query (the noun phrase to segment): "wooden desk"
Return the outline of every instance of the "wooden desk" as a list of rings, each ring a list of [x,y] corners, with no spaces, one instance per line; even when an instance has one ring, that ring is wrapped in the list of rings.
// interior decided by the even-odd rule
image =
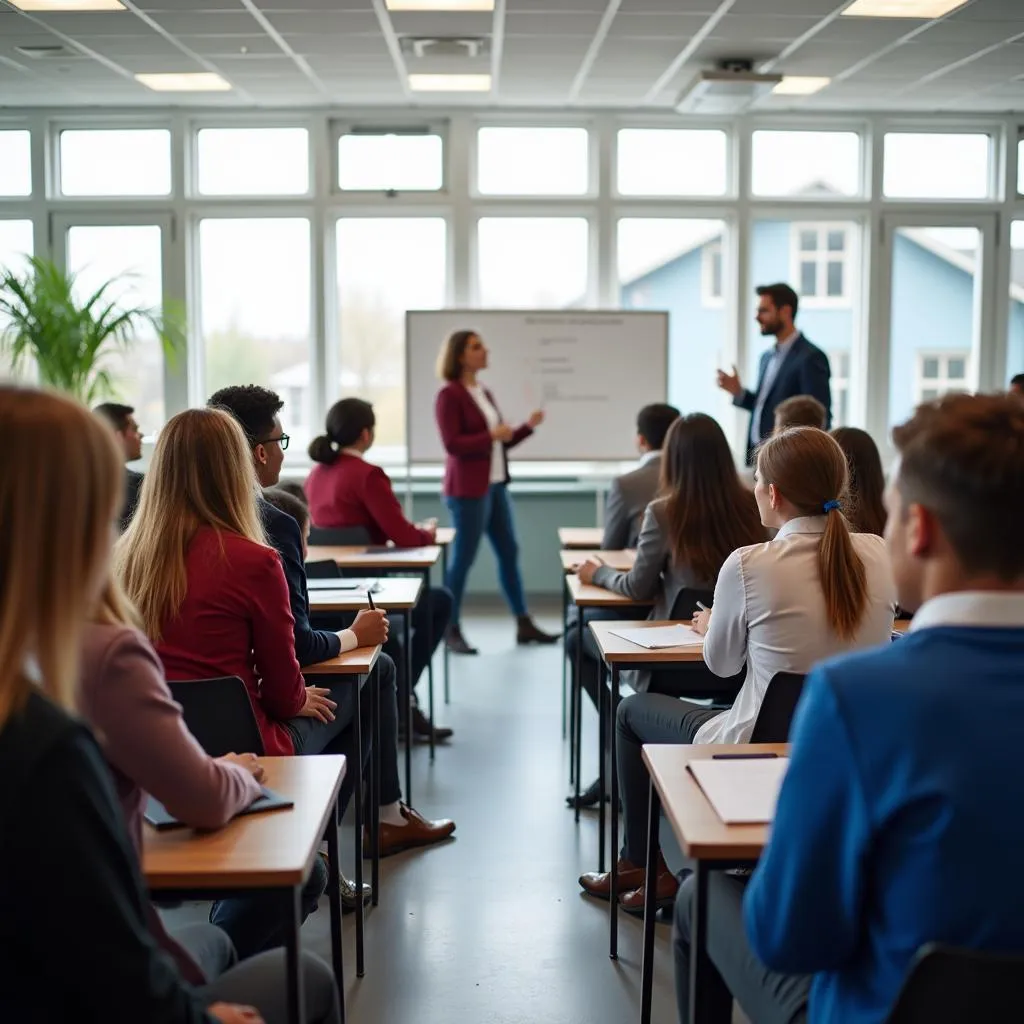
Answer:
[[[691,626],[691,620],[639,621],[618,621],[601,620],[589,622],[589,627],[594,637],[603,661],[609,666],[628,667],[649,666],[653,664],[703,662],[703,645],[676,646],[658,649],[647,649],[623,637],[616,635],[614,631],[623,629],[640,630],[675,625]]]
[[[408,613],[417,605],[423,588],[421,577],[383,577],[367,581],[375,586],[372,595],[375,605],[383,610]],[[364,590],[334,589],[319,586],[309,590],[309,609],[314,612],[348,612],[362,610],[369,607]]]
[[[375,665],[382,648],[378,645],[374,647],[357,648],[340,654],[333,658],[317,663],[303,667],[301,671],[304,676],[316,676],[320,675],[337,676],[367,675]]]
[[[456,531],[454,527],[447,527],[439,526],[436,530],[434,543],[438,546],[444,548],[450,545],[455,540]]]
[[[628,572],[634,567],[636,556],[636,550],[628,549],[611,551],[575,549],[564,549],[559,552],[563,573],[575,573],[579,565],[589,557],[596,556],[607,566],[615,571]]]
[[[603,608],[618,607],[648,607],[654,604],[653,599],[645,601],[634,600],[592,584],[583,584],[576,574],[568,574],[565,578],[565,582],[571,602],[579,608],[599,607]]]
[[[599,549],[603,540],[604,530],[600,527],[559,527],[557,533],[561,548],[594,549]]]
[[[328,755],[316,757],[269,757],[259,759],[266,771],[266,785],[295,802],[293,808],[236,818],[219,831],[202,833],[187,829],[159,831],[146,826],[143,831],[142,867],[147,886],[153,892],[184,899],[210,899],[277,891],[291,898],[291,912],[286,941],[289,1017],[296,1024],[305,1021],[305,994],[299,965],[302,885],[308,876],[322,838],[327,831],[330,863],[328,889],[330,905],[332,960],[340,997],[344,999],[339,875],[337,803],[346,765],[344,757]]]
[[[423,580],[424,592],[430,587],[430,571],[447,549],[438,544],[416,548],[403,548],[391,547],[381,550],[380,546],[357,545],[353,546],[313,546],[308,549],[307,561],[333,561],[343,570],[381,571],[390,572],[410,571],[419,574]],[[433,658],[427,664],[429,703],[429,719],[434,722]],[[449,666],[447,655],[444,660],[444,682],[446,697],[449,690]],[[432,731],[430,737],[430,759],[435,760],[435,743]],[[433,649],[433,639],[428,637],[428,647]],[[430,615],[426,617],[428,633],[430,629]],[[453,538],[454,530],[446,527]],[[412,799],[407,792],[406,799]]]
[[[707,928],[706,909],[709,871],[755,864],[767,842],[769,827],[765,825],[727,825],[722,822],[687,768],[691,761],[710,758],[718,752],[771,752],[788,755],[788,744],[742,745],[656,745],[644,744],[642,754],[651,778],[649,811],[647,869],[653,879],[657,855],[660,815],[663,808],[685,855],[694,860],[694,877],[690,969],[690,1019],[693,1024],[706,1024],[713,1006],[725,998],[722,980],[707,954],[706,943]],[[641,1005],[641,1024],[650,1023],[653,973],[655,906],[655,886],[648,886],[645,894]]]

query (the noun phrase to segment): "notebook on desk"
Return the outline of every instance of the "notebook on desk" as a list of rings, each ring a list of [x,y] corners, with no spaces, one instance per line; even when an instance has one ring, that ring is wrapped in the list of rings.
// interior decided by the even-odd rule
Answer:
[[[688,766],[690,771],[720,819],[727,825],[754,824],[768,824],[773,820],[778,796],[788,765],[788,758],[771,756],[728,760],[710,759],[691,760]]]
[[[375,580],[340,577],[320,578],[307,579],[307,589],[319,591],[366,591],[377,592],[380,588],[380,582]]]
[[[682,625],[669,625],[644,628],[632,628],[610,629],[609,632],[641,647],[652,650],[688,646],[698,647],[703,645],[704,637],[694,631],[691,627]]]
[[[149,795],[144,815],[146,822],[159,831],[187,827],[184,823],[170,814],[161,802]],[[235,817],[293,807],[294,801],[280,795],[266,787],[261,787],[263,794],[251,804],[239,812]]]

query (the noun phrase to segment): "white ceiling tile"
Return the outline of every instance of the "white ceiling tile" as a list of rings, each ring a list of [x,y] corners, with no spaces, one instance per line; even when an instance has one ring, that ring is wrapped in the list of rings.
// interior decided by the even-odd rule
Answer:
[[[505,22],[505,36],[523,35],[528,36],[546,36],[551,34],[581,36],[591,39],[599,27],[601,17],[597,14],[574,14],[554,10],[527,14],[507,14]]]
[[[607,0],[507,0],[506,10],[507,14],[527,11],[542,12],[595,12],[602,15],[607,7]]]
[[[845,0],[737,0],[729,12],[734,15],[756,14],[761,15],[765,14],[824,17],[833,13],[837,8],[844,4]]]
[[[432,36],[473,36],[490,34],[494,24],[493,14],[481,12],[392,12],[390,16],[393,27],[398,35]]]
[[[297,35],[337,35],[353,33],[367,33],[380,34],[379,22],[373,12],[330,12],[318,14],[312,12],[294,11],[283,12],[269,11],[266,16],[275,29],[284,36]]]
[[[609,33],[609,38],[643,38],[690,37],[702,28],[707,19],[707,14],[692,13],[646,14],[642,13],[624,14],[620,12],[612,22]]]

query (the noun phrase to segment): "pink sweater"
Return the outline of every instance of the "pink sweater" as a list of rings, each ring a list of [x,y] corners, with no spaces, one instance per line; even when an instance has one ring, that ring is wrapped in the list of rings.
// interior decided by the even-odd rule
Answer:
[[[184,724],[180,706],[173,701],[159,660],[145,636],[131,627],[92,624],[87,628],[83,652],[79,709],[92,728],[109,764],[130,837],[141,859],[143,817],[147,794],[152,794],[173,815],[192,827],[212,829],[221,826],[260,795],[260,786],[245,768],[208,757]],[[199,984],[204,980],[185,952],[166,934],[152,906],[147,914],[151,931],[163,947],[172,954],[187,979]]]

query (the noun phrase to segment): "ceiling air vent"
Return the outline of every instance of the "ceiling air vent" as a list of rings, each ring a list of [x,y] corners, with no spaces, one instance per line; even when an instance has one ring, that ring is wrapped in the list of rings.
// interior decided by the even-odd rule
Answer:
[[[16,51],[26,58],[37,60],[54,60],[85,59],[83,54],[79,51],[69,47],[57,44],[58,45],[20,46],[15,47]]]
[[[753,102],[768,94],[782,79],[782,74],[759,74],[754,72],[752,62],[747,60],[722,61],[715,70],[705,70],[698,73],[681,92],[676,108],[678,112],[721,114],[737,113],[747,109]]]
[[[426,37],[404,36],[400,38],[401,49],[404,54],[419,58],[470,59],[485,56],[490,52],[490,40],[486,37]]]

